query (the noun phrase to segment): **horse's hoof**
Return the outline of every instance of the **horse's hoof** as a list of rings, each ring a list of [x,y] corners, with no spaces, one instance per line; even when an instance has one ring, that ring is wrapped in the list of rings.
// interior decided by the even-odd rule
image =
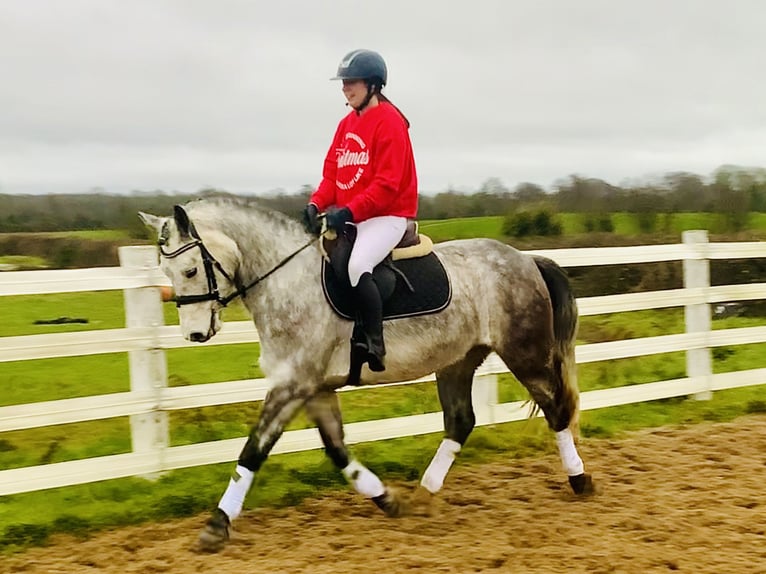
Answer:
[[[400,496],[393,490],[387,487],[384,494],[372,498],[372,501],[389,517],[398,517],[403,516],[406,512],[406,505]]]
[[[595,491],[591,475],[589,474],[584,473],[574,476],[569,476],[569,482],[575,494],[580,495],[592,495]]]
[[[204,528],[200,534],[198,540],[198,546],[201,551],[208,552],[219,552],[230,538],[230,522],[228,517],[222,510],[217,508],[207,521]]]

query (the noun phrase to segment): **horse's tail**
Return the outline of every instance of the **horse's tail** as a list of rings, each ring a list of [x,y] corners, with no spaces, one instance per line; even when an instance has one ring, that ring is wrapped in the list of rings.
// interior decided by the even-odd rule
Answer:
[[[554,368],[559,378],[556,393],[556,403],[559,407],[560,421],[570,428],[574,436],[578,437],[579,407],[579,394],[575,356],[575,346],[578,324],[578,311],[576,301],[571,289],[569,280],[563,269],[552,260],[539,256],[532,256],[547,286],[552,304],[555,342],[554,349]]]

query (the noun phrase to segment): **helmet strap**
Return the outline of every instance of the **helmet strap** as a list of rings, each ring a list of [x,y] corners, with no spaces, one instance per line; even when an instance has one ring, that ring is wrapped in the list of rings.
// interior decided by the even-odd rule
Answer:
[[[369,104],[373,96],[374,96],[378,93],[380,89],[376,83],[366,80],[365,83],[367,87],[367,94],[359,106],[354,108],[359,115]]]

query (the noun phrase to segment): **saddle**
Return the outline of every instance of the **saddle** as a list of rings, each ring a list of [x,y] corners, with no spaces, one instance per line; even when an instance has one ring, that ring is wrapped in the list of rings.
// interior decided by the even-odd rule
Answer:
[[[383,305],[383,320],[390,320],[436,313],[447,307],[451,299],[451,286],[449,278],[439,258],[433,251],[433,244],[430,238],[418,233],[417,221],[411,220],[401,241],[394,249],[373,271],[373,276],[379,288]],[[322,285],[326,299],[336,314],[345,319],[354,321],[356,317],[353,294],[348,273],[348,263],[355,238],[355,227],[349,226],[348,231],[333,238],[324,236],[321,245],[324,255],[322,265]]]
[[[402,239],[396,247],[373,271],[373,276],[380,292],[383,305],[383,319],[387,320],[436,313],[446,308],[451,300],[451,282],[441,262],[433,251],[433,244],[427,236],[418,234],[416,221],[410,221]],[[325,256],[322,260],[322,285],[326,299],[336,314],[345,319],[355,321],[351,342],[364,339],[363,327],[357,317],[352,288],[348,274],[348,263],[355,238],[355,228],[348,226],[347,231],[333,238],[323,237],[321,248]],[[349,372],[345,385],[359,385],[364,358],[354,351],[355,347],[352,343]]]

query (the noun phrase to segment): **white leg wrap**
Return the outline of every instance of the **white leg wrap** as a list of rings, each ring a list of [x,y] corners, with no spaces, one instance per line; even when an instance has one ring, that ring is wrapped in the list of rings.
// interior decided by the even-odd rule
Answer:
[[[372,498],[385,494],[385,488],[383,484],[377,476],[363,465],[356,460],[352,460],[342,471],[344,476],[357,492],[368,498]]]
[[[443,439],[432,460],[425,472],[421,480],[421,485],[426,489],[433,494],[439,491],[442,487],[446,476],[457,455],[461,449],[461,445],[456,441],[449,439]]]
[[[582,474],[584,470],[583,462],[576,449],[571,431],[568,429],[556,433],[556,441],[563,467],[569,476],[576,476]]]
[[[254,473],[250,470],[242,466],[237,465],[226,490],[219,503],[218,507],[227,514],[230,520],[233,520],[239,516],[246,496],[252,484]]]

